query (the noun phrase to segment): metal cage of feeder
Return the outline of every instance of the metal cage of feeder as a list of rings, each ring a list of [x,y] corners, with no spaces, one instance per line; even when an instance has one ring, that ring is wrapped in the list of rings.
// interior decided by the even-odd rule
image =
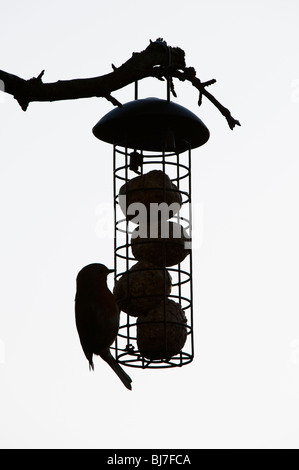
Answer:
[[[170,101],[168,89],[167,100],[155,98],[137,99],[137,92],[134,100],[114,109],[103,117],[93,128],[94,135],[101,140],[113,144],[114,232],[114,253],[115,287],[122,282],[125,292],[118,301],[121,309],[120,326],[118,335],[113,346],[116,360],[123,365],[142,368],[164,368],[182,366],[191,362],[194,355],[193,322],[192,262],[191,239],[192,227],[191,206],[191,150],[206,143],[209,138],[209,131],[202,121],[194,114],[182,106]],[[166,248],[177,254],[178,247],[176,238],[159,238],[160,262],[155,255],[144,262],[132,254],[132,232],[141,226],[121,206],[121,191],[127,194],[144,195],[150,201],[155,192],[165,201],[170,194],[175,194],[181,201],[180,210],[175,213],[169,212],[167,221],[179,224],[187,235],[183,244],[188,253],[178,264],[167,265]],[[159,183],[129,190],[128,184],[139,177],[140,181],[157,171],[162,178]],[[133,300],[137,306],[143,304],[142,313],[134,312],[125,313],[122,302]],[[149,285],[142,292],[143,278],[153,275],[154,278],[160,276],[161,289],[156,289],[154,284]],[[172,343],[173,339],[181,335],[185,337],[184,344],[176,350]],[[141,331],[148,332],[147,346],[141,346]],[[182,314],[179,318],[173,317],[168,310],[174,309]],[[145,244],[150,244],[154,241],[148,236],[140,247],[146,249]],[[159,308],[160,318],[150,313]],[[169,288],[169,274],[171,278],[171,292]],[[159,340],[158,350],[154,343]],[[151,307],[146,310],[147,301]]]

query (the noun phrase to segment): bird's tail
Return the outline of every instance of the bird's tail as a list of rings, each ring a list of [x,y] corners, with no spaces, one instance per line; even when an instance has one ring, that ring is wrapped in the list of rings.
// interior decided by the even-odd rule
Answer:
[[[109,348],[99,355],[109,364],[109,365],[114,371],[118,376],[125,386],[127,388],[132,391],[132,387],[131,384],[132,380],[121,367],[114,358],[111,354]]]

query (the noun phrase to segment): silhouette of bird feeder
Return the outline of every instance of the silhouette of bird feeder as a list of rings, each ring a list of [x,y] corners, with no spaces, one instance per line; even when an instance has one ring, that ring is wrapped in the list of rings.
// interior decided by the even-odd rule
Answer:
[[[191,150],[205,144],[209,138],[209,130],[197,116],[184,107],[170,101],[168,82],[167,99],[150,98],[138,99],[136,84],[134,100],[114,109],[103,117],[93,128],[93,134],[102,141],[113,144],[114,232],[114,257],[115,279],[114,295],[122,312],[119,331],[114,345],[115,357],[120,364],[133,367],[150,368],[162,368],[182,366],[191,362],[194,356],[193,322],[192,261],[191,239],[192,229],[191,204]]]

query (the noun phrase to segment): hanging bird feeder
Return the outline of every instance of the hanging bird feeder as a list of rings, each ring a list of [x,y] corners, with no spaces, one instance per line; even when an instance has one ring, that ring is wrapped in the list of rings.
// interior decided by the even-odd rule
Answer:
[[[122,312],[119,331],[114,347],[116,360],[123,365],[145,368],[161,368],[182,366],[191,362],[194,356],[193,322],[192,261],[191,235],[192,231],[191,206],[191,150],[205,144],[209,138],[209,130],[197,116],[184,107],[170,101],[169,83],[166,100],[155,98],[138,99],[136,86],[134,100],[106,114],[93,128],[94,135],[102,141],[113,144],[114,232],[114,257],[115,279],[114,295]]]

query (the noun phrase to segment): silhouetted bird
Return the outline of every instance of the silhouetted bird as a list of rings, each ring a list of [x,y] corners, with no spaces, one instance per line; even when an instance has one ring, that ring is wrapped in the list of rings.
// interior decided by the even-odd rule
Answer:
[[[95,263],[86,266],[77,274],[77,288],[75,300],[75,312],[76,324],[81,344],[86,357],[89,362],[89,367],[94,370],[93,358],[93,354],[99,355],[102,359],[106,361],[119,377],[127,388],[131,390],[131,378],[124,371],[113,357],[110,352],[109,348],[114,341],[117,335],[119,327],[119,310],[114,296],[107,287],[107,276],[114,270],[109,270],[105,265]]]

